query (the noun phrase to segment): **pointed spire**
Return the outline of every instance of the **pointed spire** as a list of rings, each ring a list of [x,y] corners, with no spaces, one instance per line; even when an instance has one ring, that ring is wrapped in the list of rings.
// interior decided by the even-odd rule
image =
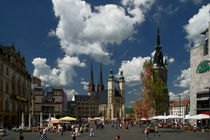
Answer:
[[[158,22],[158,26],[157,37],[156,45],[155,49],[157,50],[161,49],[160,40],[160,35],[159,26],[160,22]]]
[[[99,80],[99,84],[103,84],[103,80],[102,71],[102,64],[100,64],[100,71]]]
[[[90,75],[90,79],[89,84],[94,84],[93,72],[92,63],[91,61],[91,68]]]

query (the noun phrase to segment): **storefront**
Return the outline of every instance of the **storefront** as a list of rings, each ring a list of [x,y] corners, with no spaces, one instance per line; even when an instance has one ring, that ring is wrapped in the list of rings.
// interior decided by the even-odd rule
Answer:
[[[190,115],[205,114],[210,115],[210,56],[209,41],[210,35],[209,31],[210,27],[210,22],[207,24],[209,25],[207,29],[203,32],[201,34],[205,36],[205,40],[203,44],[203,45],[196,47],[191,49],[190,54]],[[206,123],[205,124],[209,123],[208,120],[204,120],[202,121]],[[193,121],[190,123],[202,123],[200,122],[193,122]]]

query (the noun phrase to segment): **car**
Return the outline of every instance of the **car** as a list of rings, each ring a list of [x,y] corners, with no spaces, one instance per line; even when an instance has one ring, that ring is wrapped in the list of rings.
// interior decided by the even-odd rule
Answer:
[[[0,136],[6,136],[7,134],[7,132],[5,128],[0,128]]]

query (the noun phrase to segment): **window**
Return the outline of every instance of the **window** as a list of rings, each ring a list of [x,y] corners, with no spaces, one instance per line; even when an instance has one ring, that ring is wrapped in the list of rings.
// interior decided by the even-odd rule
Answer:
[[[3,81],[4,80],[0,79],[0,91],[3,92]]]
[[[9,94],[9,84],[10,83],[6,82],[6,93]]]
[[[3,72],[3,63],[0,63],[0,72]]]
[[[6,73],[9,77],[9,70],[7,66],[6,71]]]

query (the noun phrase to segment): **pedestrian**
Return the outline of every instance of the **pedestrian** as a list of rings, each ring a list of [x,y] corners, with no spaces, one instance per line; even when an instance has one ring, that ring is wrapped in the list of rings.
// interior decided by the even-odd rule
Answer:
[[[155,125],[154,130],[155,128],[154,136],[158,135],[159,136],[160,136],[158,132],[158,125]]]
[[[120,140],[120,136],[118,135],[116,135],[115,140]]]
[[[41,127],[40,132],[40,140],[42,140],[43,134],[42,136],[43,132],[43,129]]]
[[[145,130],[144,134],[145,132],[145,139],[148,139],[148,129],[146,125]]]
[[[24,138],[22,131],[20,131],[19,135],[19,139],[21,140],[25,139]]]
[[[197,129],[198,129],[196,125],[197,124],[194,124],[193,129],[194,135],[197,135]]]
[[[74,129],[73,128],[72,132],[71,136],[72,134],[72,139],[75,140],[76,140],[76,133]]]
[[[90,129],[90,136],[94,136],[94,131],[92,126]]]

